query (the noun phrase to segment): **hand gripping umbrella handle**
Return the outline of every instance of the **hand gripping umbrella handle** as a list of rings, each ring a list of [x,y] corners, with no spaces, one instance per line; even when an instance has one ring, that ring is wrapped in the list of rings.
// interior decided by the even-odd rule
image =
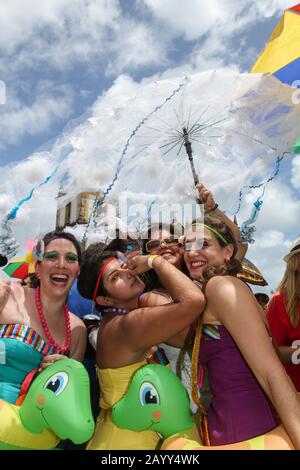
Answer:
[[[184,144],[189,160],[193,176],[195,187],[196,187],[199,182],[199,178],[196,172],[193,159],[193,155],[191,143],[188,137],[188,133],[186,128],[184,126],[183,130]],[[199,198],[196,199],[199,204],[202,204],[202,200]]]

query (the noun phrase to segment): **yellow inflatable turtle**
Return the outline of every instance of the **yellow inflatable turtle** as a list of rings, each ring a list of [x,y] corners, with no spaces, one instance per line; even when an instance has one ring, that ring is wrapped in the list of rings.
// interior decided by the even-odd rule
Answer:
[[[76,444],[84,443],[90,439],[94,430],[94,422],[91,410],[89,390],[89,380],[87,372],[82,364],[72,359],[63,359],[54,363],[39,374],[30,387],[22,406],[13,405],[0,399],[0,450],[20,450],[29,449],[33,450],[52,449],[57,445],[60,439],[70,439]]]

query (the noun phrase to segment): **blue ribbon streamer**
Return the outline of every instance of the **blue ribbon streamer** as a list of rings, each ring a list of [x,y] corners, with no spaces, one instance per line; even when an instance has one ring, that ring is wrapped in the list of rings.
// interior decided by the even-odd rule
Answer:
[[[238,206],[237,210],[234,213],[235,216],[239,213],[241,206],[242,198],[244,189],[257,189],[267,185],[269,183],[279,174],[280,169],[280,165],[282,161],[285,157],[286,155],[290,155],[293,154],[289,151],[290,152],[285,152],[279,157],[277,157],[276,162],[275,170],[272,176],[271,176],[265,181],[257,185],[243,186],[239,193],[239,197]]]
[[[172,99],[181,89],[187,81],[187,77],[185,77],[184,81],[166,98],[162,104],[158,106],[139,122],[139,123],[131,133],[124,147],[117,165],[116,171],[114,176],[110,184],[105,191],[102,197],[98,200],[96,196],[93,206],[92,211],[87,224],[81,243],[84,247],[87,237],[87,233],[91,222],[95,217],[97,209],[101,206],[108,195],[112,189],[117,179],[122,168],[122,164],[128,150],[130,143],[132,139],[143,125],[145,124],[148,119],[162,108],[164,107],[166,103]]]
[[[254,203],[254,206],[250,218],[243,223],[241,229],[241,240],[248,243],[253,244],[254,242],[253,234],[256,230],[256,226],[252,226],[257,219],[260,210],[264,202],[260,199],[264,196],[264,190],[263,193]]]
[[[254,202],[254,207],[251,214],[250,218],[243,223],[241,229],[241,240],[245,242],[253,244],[255,240],[254,241],[253,235],[256,230],[256,227],[251,225],[257,220],[258,215],[263,203],[262,198],[264,196],[266,185],[272,181],[279,174],[281,162],[287,154],[291,155],[293,153],[289,151],[284,153],[279,157],[277,157],[276,162],[275,170],[273,174],[265,181],[257,185],[245,186],[240,190],[239,195],[239,200],[238,207],[234,215],[237,215],[241,207],[242,198],[243,194],[243,189],[257,189],[263,187],[263,192],[261,196]]]
[[[33,194],[37,189],[43,185],[47,184],[55,174],[59,167],[59,165],[58,165],[49,176],[48,176],[39,184],[32,189],[28,196],[21,200],[9,213],[6,218],[7,221],[15,219],[19,210],[24,203],[28,201],[32,198]]]

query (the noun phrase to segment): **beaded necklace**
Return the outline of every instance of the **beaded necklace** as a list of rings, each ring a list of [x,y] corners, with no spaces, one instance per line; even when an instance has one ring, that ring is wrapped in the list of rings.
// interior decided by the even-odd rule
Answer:
[[[35,298],[38,314],[46,336],[50,344],[58,351],[63,354],[69,350],[71,342],[71,327],[70,316],[69,311],[66,304],[64,306],[65,319],[66,331],[66,341],[64,346],[59,346],[54,339],[51,334],[48,326],[45,319],[43,312],[40,296],[40,288],[38,287],[35,291]]]
[[[117,308],[113,307],[111,308],[105,308],[103,311],[103,313],[117,313],[123,315],[127,314],[128,312],[128,310],[124,308]]]

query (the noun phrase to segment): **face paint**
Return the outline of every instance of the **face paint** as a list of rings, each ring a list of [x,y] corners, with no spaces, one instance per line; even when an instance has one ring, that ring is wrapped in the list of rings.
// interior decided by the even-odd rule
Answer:
[[[50,251],[44,253],[43,258],[44,260],[55,261],[59,259],[60,255],[61,254],[57,251]],[[78,262],[78,258],[77,254],[70,252],[69,252],[65,254],[65,261],[68,261],[66,262],[71,263]]]

